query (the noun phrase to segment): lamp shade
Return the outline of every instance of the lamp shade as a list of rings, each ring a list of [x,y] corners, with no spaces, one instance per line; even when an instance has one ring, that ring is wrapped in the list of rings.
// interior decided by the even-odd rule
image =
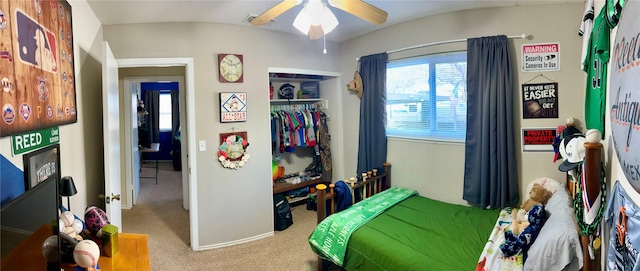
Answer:
[[[65,196],[68,197],[77,194],[77,191],[72,177],[68,176],[66,176],[61,178],[59,187],[60,191],[59,192],[61,196]]]
[[[293,23],[294,27],[314,40],[322,37],[332,31],[339,24],[335,16],[324,3],[322,3],[318,0],[310,0],[296,17]]]

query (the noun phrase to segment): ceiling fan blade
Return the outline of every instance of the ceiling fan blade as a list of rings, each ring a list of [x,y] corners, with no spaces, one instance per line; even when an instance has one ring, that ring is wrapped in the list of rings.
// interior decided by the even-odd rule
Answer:
[[[328,3],[332,6],[358,17],[371,23],[379,25],[386,22],[388,16],[387,12],[361,0],[328,0]]]
[[[261,26],[290,9],[296,6],[302,2],[302,0],[283,0],[278,4],[267,10],[258,16],[250,22],[252,26]]]

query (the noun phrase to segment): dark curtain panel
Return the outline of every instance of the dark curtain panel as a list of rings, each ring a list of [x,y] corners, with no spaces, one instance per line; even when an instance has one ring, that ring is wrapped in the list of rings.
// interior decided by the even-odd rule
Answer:
[[[180,120],[179,95],[179,91],[175,90],[177,91],[171,91],[172,115],[172,135],[171,139],[173,143],[173,141],[178,133],[180,126]]]
[[[511,59],[509,51],[509,45],[506,36],[497,36],[468,39],[467,44],[467,86],[468,90],[467,105],[467,120],[465,158],[464,187],[463,198],[473,205],[485,208],[502,208],[516,205],[519,199],[519,193],[516,164],[513,114],[513,93],[516,89],[514,85]]]
[[[386,67],[388,60],[388,55],[384,53],[373,55],[365,56],[360,59],[360,72],[363,82],[363,94],[360,103],[359,145],[358,152],[357,177],[363,172],[365,172],[374,168],[382,169],[382,163],[386,162],[387,151],[386,124]]]
[[[145,90],[145,104],[149,113],[148,122],[146,124],[149,129],[151,136],[152,142],[155,143],[159,142],[159,97],[160,91],[156,90]]]

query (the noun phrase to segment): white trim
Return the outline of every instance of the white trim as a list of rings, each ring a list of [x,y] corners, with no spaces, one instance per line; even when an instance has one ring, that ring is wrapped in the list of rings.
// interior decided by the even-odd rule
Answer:
[[[269,232],[251,237],[241,239],[228,242],[220,243],[201,247],[202,250],[216,249],[219,248],[231,246],[240,244],[247,243],[262,239],[273,236],[275,235],[273,231],[272,231],[270,232]]]
[[[268,67],[268,71],[270,73],[282,73],[297,74],[314,75],[329,76],[336,77],[340,77],[342,73],[336,72],[323,71],[315,70],[302,69],[292,68]]]
[[[126,190],[130,198],[127,198],[126,205],[122,208],[130,209],[137,204],[137,198],[135,195],[135,191],[133,182],[135,179],[135,175],[138,175],[133,168],[134,167],[128,168],[136,162],[140,163],[139,158],[140,154],[138,151],[138,146],[133,146],[133,141],[129,136],[129,131],[125,131],[125,141],[126,146],[131,146],[131,149],[125,148],[126,153],[125,157],[127,165],[126,180]],[[140,90],[140,83],[145,82],[165,81],[178,82],[180,93],[184,92],[185,78],[184,76],[134,76],[130,77],[123,77],[124,103],[126,106],[132,102],[132,91],[131,84],[137,84],[136,92]],[[133,112],[129,112],[125,107],[124,112],[125,118],[125,127],[132,127],[132,120],[131,120]],[[186,202],[189,198],[187,186],[183,184],[183,198]],[[185,208],[188,209],[187,203],[183,203]],[[184,183],[187,178],[182,177]],[[136,161],[131,160],[136,158]]]
[[[195,87],[193,58],[130,58],[126,59],[117,59],[118,67],[156,67],[185,66],[186,105],[187,129],[182,131],[186,136],[183,133],[183,141],[186,137],[187,147],[187,153],[191,154],[187,160],[188,183],[190,218],[190,236],[191,250],[196,251],[200,250],[198,239],[198,225],[197,190],[197,174],[190,174],[193,172],[197,172],[195,136]]]

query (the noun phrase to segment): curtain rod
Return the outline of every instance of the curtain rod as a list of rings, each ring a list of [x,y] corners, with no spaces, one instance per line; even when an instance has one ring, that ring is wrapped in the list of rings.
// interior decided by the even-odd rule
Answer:
[[[391,53],[395,53],[408,50],[417,49],[419,48],[431,46],[444,44],[453,43],[466,41],[468,39],[458,39],[454,40],[451,40],[435,42],[419,45],[408,47],[389,51],[385,52],[389,54]],[[520,34],[522,35],[508,36],[507,37],[507,38],[512,39],[525,39],[526,35],[524,34]]]

